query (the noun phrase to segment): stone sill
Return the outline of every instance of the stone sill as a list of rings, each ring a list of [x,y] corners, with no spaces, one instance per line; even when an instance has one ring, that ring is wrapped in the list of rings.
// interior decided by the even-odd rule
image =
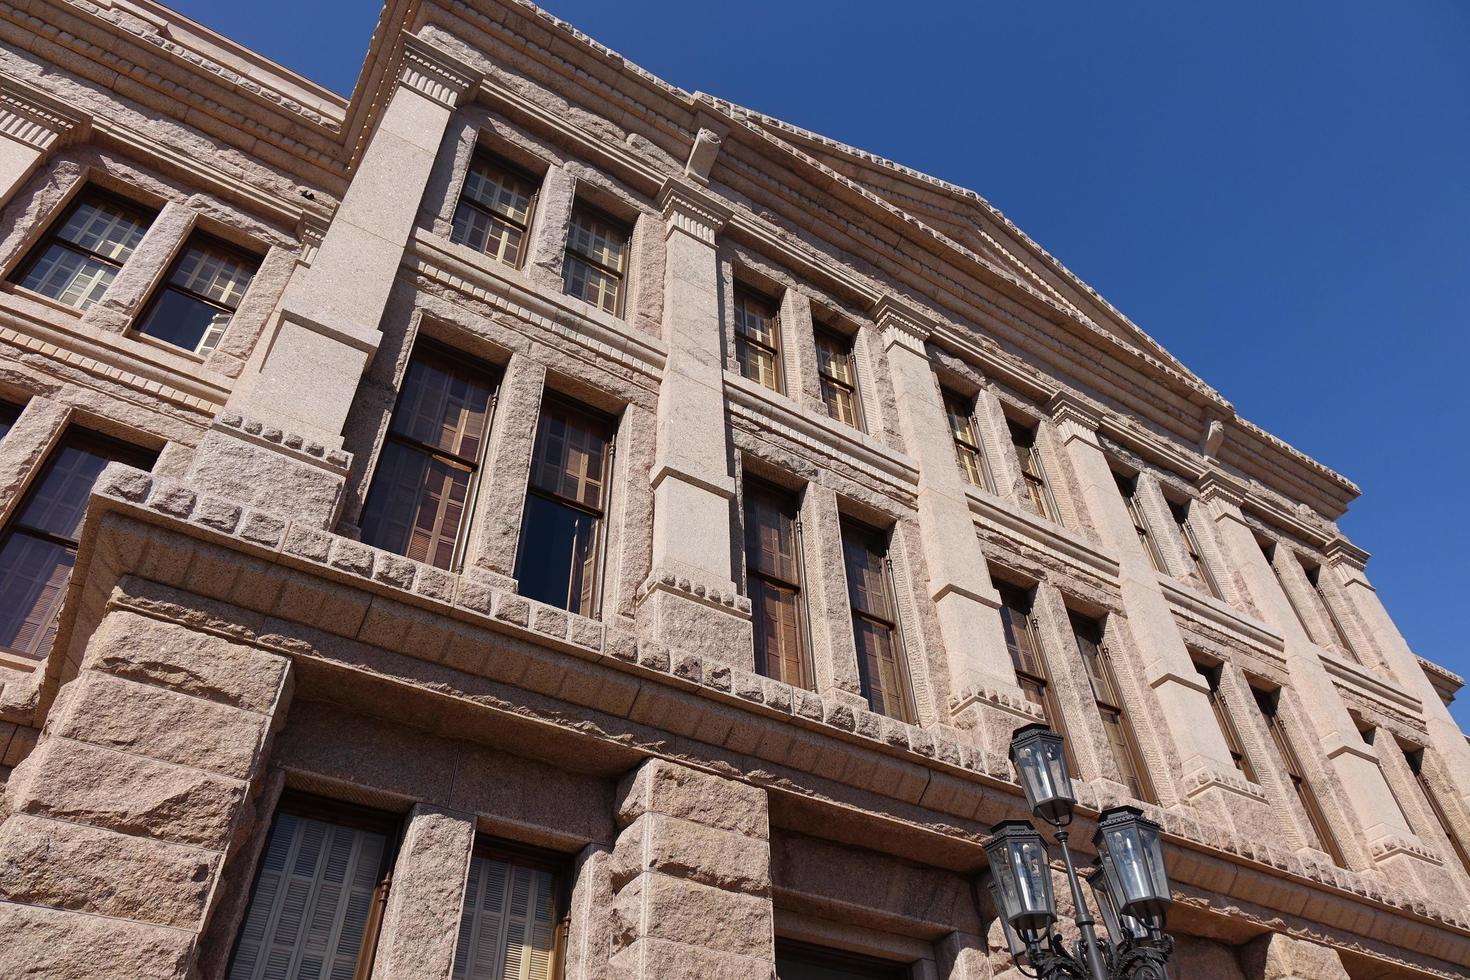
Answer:
[[[1061,525],[1052,523],[1006,500],[967,484],[966,489],[970,511],[981,525],[998,533],[1015,543],[1032,547],[1040,547],[1082,572],[1102,579],[1112,586],[1117,586],[1120,567],[1117,561],[1100,551],[1090,542]]]
[[[1201,593],[1183,584],[1167,573],[1156,572],[1157,581],[1173,612],[1199,619],[1241,640],[1257,651],[1266,654],[1269,660],[1284,668],[1285,639],[1264,623],[1243,613],[1224,601]]]
[[[777,763],[934,811],[976,821],[1014,814],[1020,794],[1006,764],[944,734],[908,725],[700,657],[638,641],[629,633],[333,535],[213,498],[199,498],[184,485],[113,463],[98,478],[82,533],[82,544],[61,620],[56,650],[76,656],[120,574],[130,572],[192,591],[204,585],[201,574],[210,567],[187,542],[191,540],[246,554],[324,580],[516,638],[653,683],[672,697],[693,696],[738,709],[755,729],[741,731],[736,751],[764,758],[773,750],[768,737],[787,725],[824,738],[796,762]],[[1426,943],[1449,927],[1464,944],[1464,960],[1470,961],[1470,911],[1434,906],[1372,876],[1330,866],[1202,824],[1186,807],[1167,810],[1145,804],[1144,811],[1163,825],[1172,845],[1171,872],[1181,884],[1248,878],[1293,879],[1318,899],[1320,921],[1340,924],[1358,915],[1365,900],[1396,913],[1382,938],[1401,945],[1410,916],[1434,925],[1423,927]],[[137,567],[91,568],[122,545],[116,531],[130,521],[158,527],[182,545]],[[412,617],[393,624],[391,606],[371,632],[370,644],[414,659],[429,659]],[[354,626],[304,622],[341,614],[305,596],[293,617],[276,608],[270,615],[353,638],[366,623],[367,605]],[[717,722],[678,702],[660,717],[675,734],[674,724],[694,725],[687,734],[704,742]],[[1081,783],[1080,838],[1099,803],[1094,787]],[[975,834],[950,825],[948,830],[927,829],[948,841],[975,844]],[[878,769],[853,751],[890,758],[900,769]],[[593,682],[572,691],[574,705],[597,690]],[[474,674],[473,669],[444,659],[441,666]],[[47,678],[58,678],[64,668],[48,663]],[[888,785],[862,786],[882,774]],[[557,687],[551,696],[565,699],[569,692]],[[1258,891],[1240,895],[1260,903]]]

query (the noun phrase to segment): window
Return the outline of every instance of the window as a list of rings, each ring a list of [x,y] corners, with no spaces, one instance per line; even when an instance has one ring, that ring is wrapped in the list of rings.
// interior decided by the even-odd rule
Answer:
[[[1167,501],[1170,511],[1177,526],[1195,574],[1205,586],[1211,595],[1217,598],[1223,598],[1218,583],[1209,569],[1203,557],[1199,541],[1192,527],[1190,516],[1191,508],[1189,504],[1172,501]]]
[[[973,401],[949,390],[941,389],[943,404],[952,434],[958,463],[965,478],[972,485],[993,491],[994,485],[988,462],[977,434],[973,416]]]
[[[1036,514],[1051,520],[1057,520],[1057,511],[1045,474],[1039,452],[1036,446],[1037,431],[1035,427],[1028,427],[1011,420],[1007,420],[1010,436],[1022,474],[1026,495],[1025,502]]]
[[[904,964],[869,958],[850,953],[777,938],[775,964],[778,980],[908,980],[911,970]]]
[[[1153,788],[1148,776],[1146,764],[1124,705],[1111,661],[1110,653],[1102,641],[1102,623],[1069,611],[1069,619],[1078,650],[1086,667],[1095,703],[1103,724],[1114,760],[1123,779],[1135,799],[1155,803]]]
[[[1253,783],[1259,782],[1248,757],[1244,751],[1240,737],[1221,689],[1223,667],[1219,665],[1209,666],[1195,662],[1195,669],[1205,680],[1208,686],[1208,699],[1217,725],[1222,735],[1234,765],[1246,780]]]
[[[397,821],[387,814],[320,801],[286,797],[272,825],[244,919],[227,972],[228,980],[352,980],[370,975],[381,912],[386,900],[388,877]]]
[[[536,191],[536,181],[507,163],[480,151],[472,158],[452,221],[451,240],[485,253],[505,265],[518,269],[524,256],[524,244]]]
[[[1114,472],[1114,479],[1131,518],[1140,546],[1149,559],[1152,566],[1156,571],[1167,572],[1165,565],[1151,534],[1137,497],[1138,477],[1126,477]]]
[[[258,259],[206,235],[194,234],[190,239],[140,322],[138,332],[202,355],[211,352],[218,343],[249,286],[258,267]]]
[[[564,289],[567,294],[585,301],[614,315],[622,314],[629,233],[624,226],[582,205],[573,208],[570,221],[563,266]]]
[[[612,421],[560,399],[549,398],[540,415],[522,532],[517,576],[522,595],[586,616],[596,616],[600,589],[600,555],[612,452]]]
[[[1278,712],[1280,691],[1268,692],[1253,687],[1252,692],[1258,708],[1269,732],[1280,762],[1310,825],[1313,846],[1325,851],[1340,866],[1346,866],[1344,858],[1314,791],[1306,779],[1297,756],[1290,742]]]
[[[737,286],[735,293],[735,337],[736,355],[743,376],[776,391],[782,391],[782,385],[778,311],[775,303],[748,290]]]
[[[157,213],[95,188],[86,188],[48,233],[33,249],[14,277],[20,286],[85,311],[99,300],[144,236]]]
[[[819,326],[814,333],[821,395],[830,417],[853,427],[863,429],[863,419],[857,386],[857,377],[852,338]]]
[[[907,667],[897,627],[897,615],[892,601],[891,578],[889,573],[887,534],[855,523],[844,522],[842,528],[843,551],[862,693],[873,711],[910,723],[916,717],[909,698]]]
[[[744,495],[745,553],[753,610],[756,668],[759,673],[797,687],[810,688],[811,681],[806,660],[799,552],[798,502],[793,495],[772,486],[747,478]]]
[[[446,569],[455,567],[490,426],[497,377],[492,368],[429,344],[419,344],[409,363],[363,512],[362,537],[365,543]]]
[[[547,980],[555,976],[560,916],[558,906],[559,882],[555,869],[546,862],[527,859],[517,853],[506,853],[485,845],[478,845],[471,859],[452,972],[452,980]]]
[[[1001,599],[1000,612],[1005,640],[1022,692],[1032,703],[1041,708],[1045,722],[1057,733],[1063,736],[1067,761],[1071,773],[1079,772],[1068,740],[1062,710],[1054,689],[1051,685],[1033,614],[1033,595],[1026,590],[998,581],[996,587]]]
[[[1426,804],[1438,823],[1467,874],[1470,874],[1470,851],[1454,829],[1424,771],[1424,749],[1412,750],[1405,749],[1404,753],[1406,761]]]
[[[1362,662],[1356,650],[1348,638],[1344,625],[1329,600],[1321,581],[1321,566],[1303,563],[1303,569],[1307,579],[1313,590],[1332,633],[1332,638],[1338,651],[1356,662]]]
[[[13,426],[19,417],[20,411],[19,407],[0,401],[0,439],[3,439]]]
[[[120,461],[142,469],[152,469],[154,454],[78,429],[66,434],[50,456],[0,540],[0,648],[32,657],[43,657],[50,647],[67,582],[74,562],[89,495],[100,472],[110,461]]]

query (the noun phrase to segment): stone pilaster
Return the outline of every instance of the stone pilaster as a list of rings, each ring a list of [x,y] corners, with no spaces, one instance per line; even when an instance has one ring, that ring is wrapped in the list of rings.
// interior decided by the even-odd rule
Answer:
[[[382,937],[373,974],[374,980],[440,980],[451,975],[470,859],[475,839],[475,821],[473,815],[419,803],[410,811],[404,836],[394,864],[392,887],[381,930]]]
[[[620,787],[617,816],[621,829],[610,865],[615,925],[612,963],[617,975],[632,980],[696,980],[712,976],[728,980],[769,980],[773,971],[774,941],[767,796],[761,789],[656,759],[643,763]]]
[[[272,731],[280,721],[290,694],[289,661],[214,635],[114,606],[89,642],[79,675],[61,690],[36,749],[11,775],[0,826],[0,933],[28,941],[0,943],[0,977],[181,978],[193,975],[200,934],[222,896],[218,880],[227,857],[242,844],[251,816],[250,800],[262,776]]]
[[[1348,852],[1377,854],[1381,863],[1391,867],[1401,860],[1418,860],[1411,848],[1398,847],[1396,843],[1413,839],[1378,765],[1375,747],[1366,744],[1332,683],[1316,647],[1297,618],[1279,580],[1242,514],[1243,489],[1221,473],[1211,471],[1200,479],[1200,487],[1227,554],[1242,583],[1269,625],[1282,635],[1291,687],[1302,700],[1313,733],[1343,786],[1343,798],[1356,814],[1355,828],[1364,836],[1358,841],[1340,841]]]
[[[413,35],[404,35],[399,81],[368,142],[353,179],[309,265],[298,269],[224,412],[276,430],[276,442],[238,444],[234,432],[215,426],[200,444],[193,481],[209,491],[220,478],[235,474],[253,486],[269,486],[289,498],[298,479],[312,483],[318,474],[268,457],[288,437],[298,445],[318,447],[318,455],[341,450],[342,430],[362,376],[380,341],[379,325],[435,159],[454,108],[477,83],[479,76],[452,55]],[[324,515],[314,510],[305,517],[326,527],[336,520],[336,506]]]
[[[1158,574],[1137,538],[1132,521],[1097,436],[1101,415],[1095,408],[1068,393],[1055,395],[1049,406],[1059,439],[1072,464],[1080,489],[1085,519],[1120,565],[1119,577],[1129,629],[1142,659],[1143,679],[1153,690],[1162,711],[1162,729],[1178,751],[1185,789],[1196,802],[1211,805],[1227,814],[1241,804],[1234,767],[1222,735],[1214,725],[1199,725],[1199,718],[1209,718],[1208,687],[1196,671],[1157,578]]]
[[[923,313],[900,299],[884,296],[873,313],[885,349],[896,400],[899,427],[908,451],[919,465],[918,498],[919,527],[927,573],[929,595],[935,603],[948,660],[954,713],[973,716],[968,727],[980,728],[1008,740],[1009,730],[1031,721],[997,705],[1021,696],[1004,640],[998,609],[1001,601],[992,584],[976,532],[937,383],[924,346],[933,326]],[[998,728],[980,716],[1000,711],[1006,719]]]
[[[666,236],[664,335],[668,353],[658,399],[656,459],[649,479],[654,495],[652,571],[641,590],[639,616],[650,624],[653,639],[750,670],[754,663],[748,599],[739,596],[732,580],[731,525],[735,487],[724,400],[720,307],[715,237],[730,214],[719,201],[694,185],[670,179],[660,193]]]
[[[483,485],[496,487],[495,492],[478,494],[470,523],[475,535],[471,542],[470,553],[474,567],[490,575],[502,587],[515,589],[515,565],[539,417],[545,389],[546,367],[528,356],[513,356],[501,381],[487,455]]]
[[[1328,543],[1326,555],[1330,571],[1335,577],[1343,597],[1356,610],[1372,643],[1386,667],[1407,690],[1421,701],[1423,714],[1435,754],[1443,761],[1447,776],[1459,798],[1461,812],[1470,813],[1470,745],[1406,641],[1388,613],[1379,595],[1366,576],[1367,554],[1341,537]]]
[[[0,75],[0,205],[7,203],[19,187],[30,177],[49,154],[69,142],[84,138],[90,130],[90,118],[41,91],[13,77]]]

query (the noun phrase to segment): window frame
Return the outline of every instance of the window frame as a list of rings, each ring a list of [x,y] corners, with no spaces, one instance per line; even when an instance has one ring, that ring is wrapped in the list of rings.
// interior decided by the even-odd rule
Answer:
[[[1007,416],[1006,420],[1011,442],[1026,491],[1026,497],[1039,517],[1057,523],[1061,523],[1060,515],[1038,444],[1040,437],[1040,423],[1018,421]]]
[[[547,975],[552,980],[558,980],[563,975],[571,914],[571,894],[574,883],[571,862],[567,855],[511,840],[503,839],[476,832],[471,849],[471,859],[479,857],[546,872],[552,877],[551,892],[553,897],[554,939]],[[451,962],[451,977],[453,974],[453,962],[458,956],[458,941],[459,919],[455,919],[456,945]],[[470,897],[467,890],[461,899],[460,910],[462,916],[464,904]]]
[[[1236,768],[1247,781],[1259,785],[1259,778],[1254,765],[1245,749],[1237,726],[1231,714],[1230,706],[1224,695],[1223,686],[1224,663],[1212,665],[1194,661],[1195,670],[1205,679],[1208,688],[1207,697],[1219,729]]]
[[[24,492],[0,530],[0,552],[18,534],[62,548],[75,560],[81,539],[73,539],[23,523],[23,516],[45,483],[62,451],[73,446],[80,446],[106,458],[108,462],[119,462],[149,471],[157,462],[157,452],[77,424],[67,426],[47,451],[44,457],[34,469]],[[17,647],[0,644],[0,650],[12,656],[38,661],[46,659],[49,649],[27,652]]]
[[[451,231],[448,237],[454,242],[489,258],[502,266],[516,270],[523,269],[529,250],[531,232],[544,178],[535,176],[528,169],[517,164],[484,145],[477,144],[471,153],[464,177],[460,183],[455,203],[455,212],[461,206],[468,206],[494,221],[502,221],[521,231],[521,243],[514,262],[507,262],[501,256],[504,250],[503,246],[494,253],[466,242],[454,240],[453,234],[454,214],[450,216]],[[523,224],[482,204],[466,195],[465,183],[477,162],[486,163],[526,183],[529,189],[525,220]]]
[[[574,199],[568,220],[568,230],[563,247],[563,293],[620,319],[625,316],[629,278],[629,268],[632,257],[633,226],[615,217],[605,210],[579,199]],[[612,269],[601,262],[572,248],[571,224],[575,222],[579,212],[624,233],[623,250],[623,270]],[[567,291],[566,272],[566,262],[567,258],[574,258],[597,270],[615,278],[617,282],[616,309],[611,310]]]
[[[298,790],[287,789],[277,802],[253,868],[251,883],[223,971],[227,976],[238,952],[249,912],[254,902],[267,847],[282,814],[290,815],[383,835],[386,841],[374,890],[371,908],[366,922],[353,980],[369,980],[374,970],[381,929],[392,886],[392,876],[404,834],[405,822],[401,815],[375,808],[319,796]]]
[[[733,291],[733,322],[736,362],[742,377],[779,394],[784,394],[786,382],[782,353],[781,338],[782,327],[780,313],[781,304],[764,293],[741,282],[736,282]],[[755,338],[744,329],[745,306],[752,300],[770,309],[773,345]],[[769,385],[757,378],[745,373],[745,362],[741,357],[741,346],[754,348],[769,355],[773,362],[774,385]]]
[[[798,655],[800,678],[796,681],[769,673],[769,657],[764,649],[758,628],[754,640],[757,673],[802,689],[813,690],[815,673],[812,657],[809,616],[807,610],[802,523],[800,518],[801,496],[778,485],[747,474],[742,481],[743,496],[742,507],[746,573],[748,579],[756,579],[792,593],[797,622]],[[752,500],[762,495],[775,502],[789,504],[791,509],[793,555],[791,559],[795,581],[786,580],[757,566],[751,559],[750,523]],[[757,609],[761,606],[760,600],[752,600]],[[753,623],[760,618],[753,609]],[[747,592],[754,592],[747,583]]]
[[[172,281],[192,244],[202,241],[222,251],[232,254],[251,267],[250,281],[239,300],[243,303],[259,272],[263,257],[208,231],[195,229],[185,237],[176,255],[169,264],[163,277],[156,283],[140,313],[133,321],[130,332],[135,336],[204,358],[218,348],[239,309],[239,305],[231,308]],[[203,304],[229,313],[230,317],[214,346],[203,352],[198,351],[198,344],[191,350],[151,334],[144,333],[142,329],[156,310],[166,292],[175,291]],[[210,335],[207,329],[200,339],[199,345]]]
[[[1279,713],[1282,688],[1271,692],[1251,684],[1251,690],[1261,716],[1265,723],[1288,781],[1305,814],[1315,840],[1310,845],[1327,854],[1340,867],[1348,867],[1340,844],[1332,830],[1315,789],[1306,775]]]
[[[515,578],[520,581],[528,537],[526,518],[531,497],[535,496],[595,517],[597,521],[594,549],[595,578],[592,589],[592,610],[579,610],[563,607],[569,614],[600,620],[605,583],[606,543],[613,490],[613,477],[617,444],[618,418],[551,389],[546,389],[543,394],[534,432],[530,468],[526,478],[526,498],[521,509],[522,516],[515,565]],[[605,426],[607,433],[602,475],[603,499],[601,510],[595,511],[583,504],[537,486],[535,482],[535,472],[538,462],[541,420],[550,406],[588,418]]]
[[[826,407],[829,418],[856,429],[861,432],[866,432],[866,420],[860,392],[859,375],[856,353],[856,337],[822,323],[815,323],[813,330],[814,346],[817,350],[817,361],[819,392]],[[852,379],[851,383],[842,381],[824,370],[821,349],[824,342],[831,344],[846,362]],[[850,423],[834,415],[831,402],[826,398],[829,385],[847,393],[850,397],[854,419]]]
[[[1454,826],[1442,807],[1433,788],[1423,770],[1427,748],[1417,747],[1411,750],[1400,745],[1400,750],[1413,777],[1419,792],[1444,835],[1448,840],[1465,873],[1470,876],[1470,849],[1455,831]]]
[[[1068,619],[1079,654],[1082,660],[1096,707],[1107,725],[1106,716],[1109,711],[1117,717],[1117,728],[1123,743],[1120,747],[1108,739],[1114,760],[1135,798],[1148,803],[1157,803],[1157,794],[1130,714],[1124,701],[1113,664],[1112,653],[1105,641],[1106,629],[1105,622],[1068,609]],[[1084,639],[1096,652],[1090,655],[1083,647]],[[1126,760],[1118,758],[1119,749],[1126,755]],[[1083,627],[1092,634],[1084,637]],[[1106,691],[1099,691],[1099,684],[1106,687]]]
[[[1168,568],[1154,538],[1138,496],[1141,474],[1128,476],[1113,470],[1113,476],[1121,497],[1130,516],[1139,542],[1155,571],[1168,575]]]
[[[997,580],[993,583],[1001,599],[1000,613],[1004,639],[1019,686],[1028,701],[1042,708],[1045,722],[1063,739],[1063,747],[1069,769],[1073,773],[1080,773],[1072,747],[1061,702],[1051,677],[1049,666],[1035,615],[1036,587],[1019,586],[1004,580]],[[1026,637],[1034,663],[1027,663],[1026,651],[1021,649],[1021,635]],[[1032,690],[1039,697],[1039,701],[1030,696]]]
[[[890,961],[807,942],[791,940],[777,935],[775,945],[775,958],[788,960],[823,969],[845,973],[857,980],[910,980],[913,976],[913,964],[895,960]]]
[[[358,521],[365,517],[375,496],[381,489],[376,478],[384,450],[390,442],[470,473],[464,508],[464,518],[456,533],[456,538],[447,572],[456,573],[462,570],[479,493],[494,429],[501,388],[504,380],[504,369],[486,360],[464,353],[445,343],[431,338],[419,337],[411,350],[374,462],[373,478],[369,482]],[[410,366],[419,358],[448,362],[450,367],[462,371],[465,367],[489,381],[490,398],[486,408],[486,425],[477,460],[470,460],[393,431],[393,421],[402,400]],[[440,568],[429,560],[422,563]]]
[[[1363,664],[1362,659],[1349,637],[1344,624],[1338,615],[1321,584],[1322,565],[1317,563],[1310,564],[1298,553],[1296,557],[1303,570],[1304,575],[1321,607],[1332,633],[1331,639],[1339,652],[1356,663]]]
[[[941,385],[940,390],[942,407],[945,412],[956,454],[956,462],[967,484],[995,494],[994,475],[978,431],[975,419],[976,398],[964,396],[955,390]],[[978,482],[971,474],[971,467],[965,464],[966,459],[974,461],[974,477],[978,477]],[[963,421],[963,426],[956,427],[956,420]]]
[[[85,247],[61,238],[60,232],[82,206],[92,200],[106,201],[138,218],[145,229],[140,245],[157,220],[160,209],[143,204],[103,185],[84,179],[65,205],[54,212],[44,230],[6,277],[7,282],[26,293],[83,315],[90,307],[77,306],[23,285],[23,281],[40,261],[52,243],[85,258],[105,264],[115,270],[113,278],[96,302],[100,302],[113,285],[136,250],[136,245],[122,261],[101,255]]]
[[[1198,536],[1192,525],[1193,501],[1179,501],[1165,497],[1166,503],[1179,532],[1187,557],[1196,576],[1201,579],[1209,594],[1218,599],[1224,600],[1224,595],[1219,583],[1208,565]]]
[[[904,641],[891,558],[892,529],[881,529],[862,521],[849,518],[840,516],[840,537],[844,553],[843,570],[854,637],[854,651],[857,661],[861,694],[872,707],[872,683],[858,639],[858,621],[863,620],[888,631],[901,687],[898,698],[890,698],[890,692],[883,691],[885,706],[891,700],[896,700],[903,713],[880,712],[886,716],[910,724],[918,724],[917,707],[907,650]],[[858,608],[846,560],[847,539],[849,535],[861,535],[871,542],[881,542],[882,583],[885,591],[884,597],[892,612],[892,619],[888,620]],[[880,553],[869,547],[869,554]]]

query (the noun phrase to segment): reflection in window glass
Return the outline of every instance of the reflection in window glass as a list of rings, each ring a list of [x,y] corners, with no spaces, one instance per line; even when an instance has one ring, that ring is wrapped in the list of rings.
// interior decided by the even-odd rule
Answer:
[[[80,310],[87,310],[100,299],[141,240],[154,217],[154,213],[95,189],[84,191],[53,230],[32,251],[20,268],[16,281],[23,287]]]
[[[535,193],[535,184],[531,179],[509,165],[487,154],[477,153],[470,163],[452,221],[451,240],[470,246],[513,268],[519,267],[524,254],[524,243]]]
[[[196,353],[207,354],[216,347],[252,280],[258,265],[255,258],[204,236],[196,235],[190,239],[163,286],[140,322],[139,332]]]
[[[844,522],[842,532],[844,561],[858,661],[861,690],[873,711],[907,722],[914,720],[905,660],[897,629],[896,615],[892,605],[887,553],[887,534],[860,525]]]
[[[565,292],[615,315],[621,314],[628,236],[626,229],[586,208],[578,207],[573,212],[569,227],[563,273]]]
[[[782,390],[778,310],[774,303],[743,288],[737,288],[735,294],[735,334],[736,356],[743,376],[776,391]]]

